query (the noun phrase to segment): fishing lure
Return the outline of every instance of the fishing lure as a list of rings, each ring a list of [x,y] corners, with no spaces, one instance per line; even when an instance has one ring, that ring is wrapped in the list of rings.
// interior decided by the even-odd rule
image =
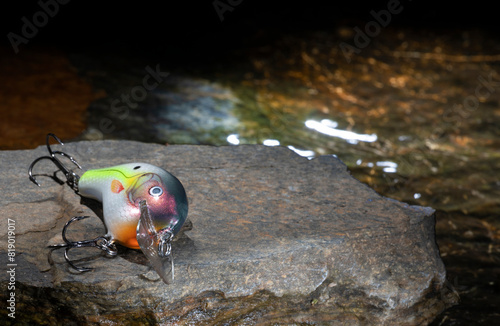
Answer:
[[[174,267],[171,246],[172,239],[180,230],[186,219],[188,211],[188,203],[184,188],[177,178],[165,170],[153,165],[145,163],[131,163],[105,168],[86,171],[81,177],[71,170],[64,166],[57,156],[62,156],[68,159],[80,169],[80,164],[71,156],[61,151],[53,151],[50,146],[50,136],[62,145],[64,145],[60,139],[50,132],[46,139],[49,155],[40,157],[33,161],[28,169],[28,174],[31,181],[40,187],[32,172],[37,162],[47,159],[52,161],[65,175],[67,184],[78,194],[84,197],[95,199],[101,202],[103,206],[103,218],[107,231],[106,235],[91,240],[77,241],[70,241],[65,237],[68,226],[75,221],[81,220],[90,216],[75,216],[67,222],[62,231],[62,236],[65,243],[51,246],[57,248],[66,247],[64,256],[69,265],[81,272],[92,270],[91,268],[77,267],[69,258],[68,253],[71,248],[92,247],[97,247],[113,257],[117,254],[116,243],[132,249],[140,249],[147,257],[156,271],[166,283],[170,283],[169,275],[174,279]]]

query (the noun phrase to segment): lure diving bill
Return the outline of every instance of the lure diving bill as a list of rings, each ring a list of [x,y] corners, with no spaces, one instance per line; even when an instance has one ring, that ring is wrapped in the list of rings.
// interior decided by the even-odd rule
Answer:
[[[32,173],[34,165],[40,160],[49,159],[64,173],[68,183],[79,195],[101,201],[103,208],[103,218],[107,230],[107,234],[92,240],[87,240],[75,242],[68,241],[65,235],[67,227],[74,221],[83,219],[88,216],[78,216],[68,221],[62,232],[64,243],[53,247],[66,247],[65,256],[67,262],[74,268],[80,271],[87,271],[91,269],[75,266],[68,257],[68,249],[88,246],[97,247],[105,251],[110,255],[117,255],[115,243],[134,249],[140,249],[147,257],[156,271],[165,282],[169,283],[174,277],[173,259],[171,249],[171,243],[173,238],[180,230],[186,219],[188,211],[188,204],[185,189],[177,178],[163,169],[147,163],[131,163],[105,168],[86,171],[81,177],[61,163],[57,156],[64,156],[80,168],[78,162],[72,157],[64,152],[52,150],[49,143],[51,137],[63,144],[59,138],[53,134],[47,134],[47,141],[49,156],[41,157],[32,162],[28,170],[30,180],[39,185]]]

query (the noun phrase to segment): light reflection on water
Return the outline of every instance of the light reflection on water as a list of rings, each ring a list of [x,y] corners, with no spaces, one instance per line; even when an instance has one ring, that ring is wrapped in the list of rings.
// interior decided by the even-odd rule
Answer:
[[[232,145],[238,145],[240,144],[239,135],[237,134],[231,134],[227,136],[227,142]]]
[[[263,145],[268,146],[278,146],[280,145],[280,141],[275,139],[267,139],[263,141]]]
[[[309,159],[311,159],[315,157],[315,152],[310,150],[305,150],[296,148],[293,146],[289,145],[288,148],[296,153],[301,156],[305,157]]]
[[[383,171],[389,173],[396,173],[397,171],[398,164],[394,162],[388,161],[378,161],[380,162],[376,162],[376,165],[380,167],[383,167]]]
[[[346,140],[350,143],[356,144],[358,141],[369,142],[374,142],[378,139],[376,134],[367,135],[369,134],[359,134],[351,131],[336,129],[337,123],[328,119],[324,119],[320,121],[310,120],[305,121],[305,126],[318,132],[329,136],[341,138]]]
[[[364,164],[366,166],[372,168],[375,166],[380,167],[382,167],[382,171],[388,173],[396,173],[397,171],[398,164],[394,162],[390,161],[378,161],[374,164],[373,162],[368,162]],[[355,164],[359,166],[363,165],[363,159],[358,159]]]
[[[328,119],[322,119],[321,121],[317,121],[309,119],[305,121],[305,126],[308,128],[328,136],[340,138],[346,140],[347,143],[355,145],[360,141],[365,142],[375,142],[378,138],[376,134],[359,134],[351,131],[336,129],[338,126],[338,122]],[[313,150],[301,149],[291,145],[286,147],[301,156],[310,159],[314,158],[316,154]],[[377,162],[376,165],[382,167],[384,172],[395,173],[398,165],[393,162],[386,161],[382,162]],[[226,136],[226,141],[231,145],[238,145],[241,143],[239,134],[233,134]],[[281,144],[280,140],[276,139],[266,139],[261,142],[266,146],[280,146]],[[373,167],[373,163],[368,163],[368,166]]]

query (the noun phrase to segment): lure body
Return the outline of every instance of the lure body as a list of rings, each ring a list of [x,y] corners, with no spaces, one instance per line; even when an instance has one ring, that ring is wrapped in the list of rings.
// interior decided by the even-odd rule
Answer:
[[[103,206],[104,223],[111,239],[127,247],[135,249],[140,249],[137,239],[137,229],[139,220],[141,216],[140,202],[146,200],[155,231],[166,230],[174,235],[179,232],[187,216],[188,206],[185,190],[179,180],[167,171],[153,165],[145,163],[131,163],[100,169],[89,170],[82,175],[78,182],[78,191],[82,196],[92,198],[102,202]]]

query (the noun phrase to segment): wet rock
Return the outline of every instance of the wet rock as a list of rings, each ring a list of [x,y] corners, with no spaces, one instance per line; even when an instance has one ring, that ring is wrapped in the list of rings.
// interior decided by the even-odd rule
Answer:
[[[277,323],[421,325],[427,323],[457,299],[453,291],[445,284],[445,270],[434,239],[434,212],[432,208],[412,206],[382,197],[350,176],[345,166],[335,156],[320,157],[310,161],[285,148],[257,146],[218,147],[198,146],[165,146],[126,141],[101,141],[66,144],[65,151],[74,155],[87,170],[134,161],[145,161],[165,168],[178,177],[185,186],[190,204],[189,219],[192,225],[173,244],[176,272],[175,283],[168,285],[163,283],[151,268],[142,252],[120,247],[118,257],[108,259],[98,251],[75,249],[70,253],[78,264],[95,268],[92,272],[78,273],[70,269],[63,259],[63,250],[47,250],[47,245],[60,242],[63,224],[74,215],[100,215],[99,203],[82,199],[65,185],[54,182],[61,176],[48,161],[36,166],[40,188],[29,182],[26,169],[32,160],[47,153],[44,147],[29,151],[6,151],[0,153],[1,224],[0,231],[0,255],[7,267],[8,223],[15,226],[16,321],[35,322],[42,320],[67,324],[119,323],[124,324],[236,324]],[[98,217],[73,224],[67,236],[77,240],[93,238],[105,232]],[[3,289],[7,288],[9,277],[5,272],[0,274]],[[0,291],[1,300],[6,303],[7,291]]]

